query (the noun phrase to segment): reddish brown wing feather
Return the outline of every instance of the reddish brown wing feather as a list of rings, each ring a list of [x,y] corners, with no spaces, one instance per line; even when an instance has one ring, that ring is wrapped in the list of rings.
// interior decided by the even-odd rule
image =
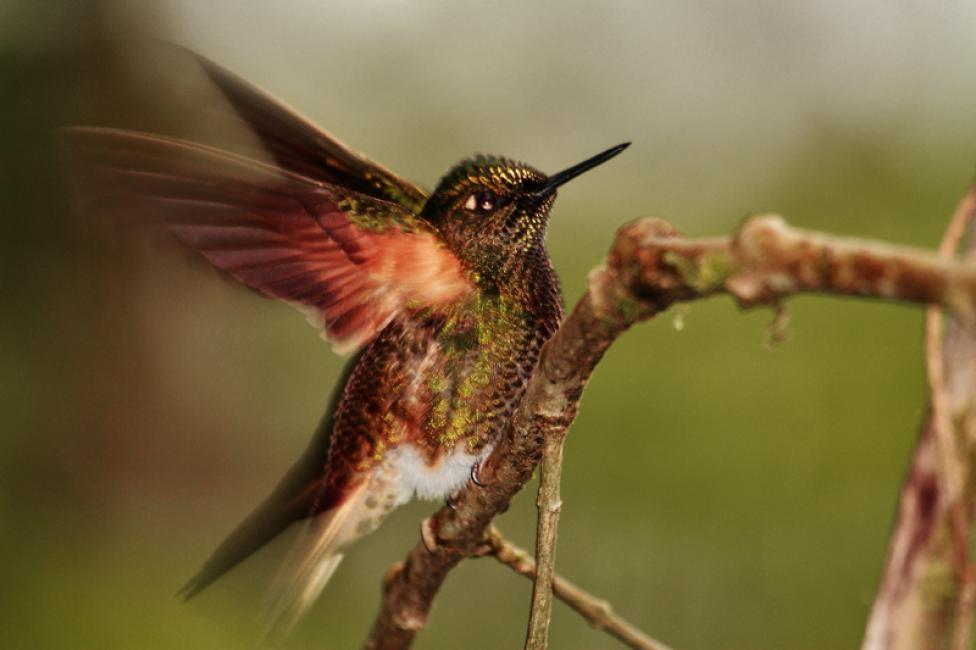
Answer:
[[[204,255],[209,261],[258,292],[295,304],[325,322],[325,332],[338,349],[349,350],[367,342],[398,314],[408,309],[442,306],[465,297],[474,287],[458,259],[439,241],[427,224],[400,206],[212,148],[153,135],[109,129],[75,128],[65,130],[71,152],[80,163],[79,171],[85,210],[102,210],[161,221],[181,239]]]
[[[352,150],[332,135],[324,131],[298,112],[241,78],[202,56],[188,50],[236,113],[257,137],[278,166],[313,179],[348,188],[376,198],[396,202],[411,211],[418,212],[426,201],[426,194],[419,188],[379,164]]]

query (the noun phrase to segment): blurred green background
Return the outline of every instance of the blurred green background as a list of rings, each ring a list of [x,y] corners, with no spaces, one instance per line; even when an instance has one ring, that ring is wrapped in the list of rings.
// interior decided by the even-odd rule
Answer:
[[[964,2],[570,2],[518,3],[265,1],[0,2],[0,310],[0,648],[247,648],[257,644],[262,593],[289,540],[281,540],[188,605],[172,597],[219,540],[261,499],[306,444],[342,364],[294,311],[235,288],[171,244],[72,217],[50,130],[61,124],[133,125],[136,104],[162,118],[196,107],[192,93],[168,92],[146,103],[160,71],[141,46],[160,38],[194,48],[282,97],[356,148],[430,188],[451,163],[476,151],[510,155],[551,172],[624,139],[635,143],[626,154],[561,191],[548,240],[569,303],[575,302],[621,223],[644,214],[665,216],[691,235],[729,232],[749,212],[776,211],[801,226],[934,248],[972,174],[975,150],[976,5]],[[613,347],[593,378],[567,444],[559,571],[613,603],[620,613],[679,650],[856,647],[879,576],[898,489],[924,407],[920,308],[805,296],[790,302],[794,339],[772,351],[763,345],[769,312],[740,313],[727,298],[693,304],[677,332],[670,314],[634,329]],[[418,521],[436,506],[415,502],[352,552],[288,647],[325,649],[358,647],[375,616],[381,575],[416,542]],[[530,583],[489,560],[476,560],[452,573],[417,648],[515,648],[522,644]],[[615,643],[557,604],[553,626],[553,648],[616,648]],[[498,523],[515,542],[531,547],[534,524],[533,490],[528,488]]]

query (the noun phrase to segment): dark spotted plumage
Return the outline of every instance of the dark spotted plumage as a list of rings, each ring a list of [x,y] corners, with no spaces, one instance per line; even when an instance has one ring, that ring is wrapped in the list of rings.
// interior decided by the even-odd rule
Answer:
[[[74,129],[66,133],[74,154],[84,165],[88,207],[155,217],[216,266],[263,294],[289,301],[322,322],[327,337],[346,348],[364,346],[350,364],[341,387],[309,448],[271,495],[220,547],[185,588],[188,595],[197,593],[294,521],[306,520],[305,532],[284,573],[284,594],[277,610],[289,623],[312,602],[337,565],[342,547],[377,527],[390,510],[412,497],[446,498],[465,485],[472,467],[487,456],[511,420],[544,344],[555,331],[564,313],[558,284],[544,244],[556,187],[622,151],[623,144],[553,176],[507,158],[479,155],[459,163],[446,173],[431,196],[359,154],[213,63],[201,61],[204,69],[242,120],[252,128],[274,164],[263,163],[201,145],[151,135],[104,129]]]

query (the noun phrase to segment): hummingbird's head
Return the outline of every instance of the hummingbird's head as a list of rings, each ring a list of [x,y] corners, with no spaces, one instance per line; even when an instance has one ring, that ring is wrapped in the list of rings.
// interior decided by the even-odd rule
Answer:
[[[558,186],[620,153],[630,144],[626,143],[612,148],[552,176],[547,176],[533,167],[506,158],[478,155],[457,164],[445,174],[423,208],[422,216],[435,226],[448,246],[480,277],[488,281],[499,281],[518,269],[527,256],[543,250],[546,229]]]

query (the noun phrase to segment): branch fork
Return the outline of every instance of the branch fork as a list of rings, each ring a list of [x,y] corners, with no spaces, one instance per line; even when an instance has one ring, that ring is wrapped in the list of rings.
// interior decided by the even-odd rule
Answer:
[[[733,236],[689,240],[663,219],[643,218],[620,228],[605,264],[590,272],[588,289],[545,347],[510,428],[479,472],[485,486],[461,491],[452,508],[444,507],[423,523],[421,539],[402,563],[388,573],[381,609],[365,647],[372,649],[407,649],[426,621],[435,596],[450,570],[464,558],[490,554],[535,580],[526,649],[541,650],[546,647],[552,594],[566,593],[566,582],[554,574],[556,527],[561,507],[559,492],[563,442],[588,379],[610,344],[631,325],[653,317],[673,305],[725,292],[745,308],[769,304],[781,309],[783,300],[803,291],[947,306],[956,316],[956,327],[976,322],[976,256],[962,261],[918,249],[795,229],[776,215],[748,217]],[[541,461],[536,563],[503,541],[489,526],[530,478]],[[576,610],[610,630],[610,605],[591,597]],[[633,629],[634,635],[616,635],[634,648],[666,648]],[[902,647],[865,643],[865,650]],[[967,590],[966,603],[976,598],[975,585]],[[927,504],[916,499],[913,512],[921,512]],[[868,637],[880,626],[874,613]],[[971,215],[973,194],[966,197]],[[917,455],[928,453],[921,443]],[[971,518],[962,519],[966,532]],[[914,486],[912,474],[905,488]]]

